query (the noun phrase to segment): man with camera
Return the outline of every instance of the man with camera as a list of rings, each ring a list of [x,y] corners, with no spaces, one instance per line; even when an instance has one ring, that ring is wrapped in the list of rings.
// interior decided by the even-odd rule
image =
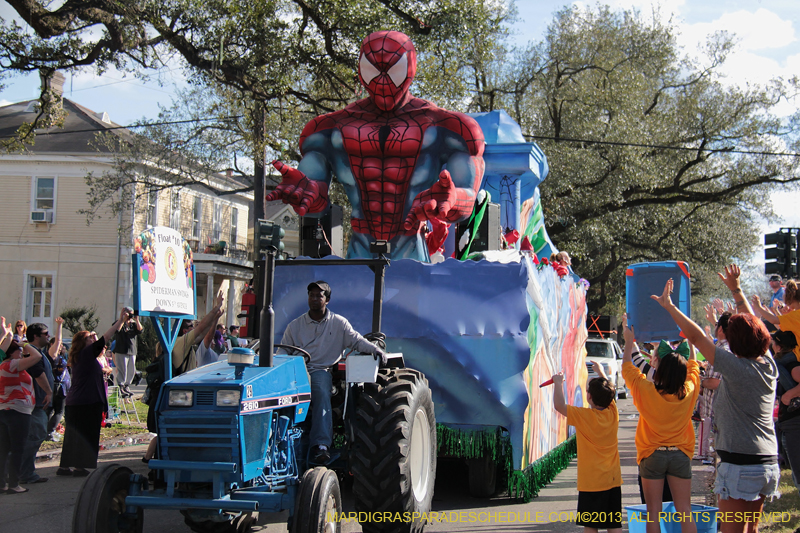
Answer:
[[[132,308],[126,308],[129,314],[129,317],[119,331],[115,332],[114,341],[113,359],[116,369],[116,380],[121,396],[125,398],[133,396],[130,385],[136,373],[135,364],[137,352],[137,342],[136,337],[143,331],[143,326],[140,324],[138,316],[134,316]]]

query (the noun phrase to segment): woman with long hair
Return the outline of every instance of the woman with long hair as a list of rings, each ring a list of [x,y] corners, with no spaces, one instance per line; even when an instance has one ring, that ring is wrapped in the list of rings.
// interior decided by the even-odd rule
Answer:
[[[742,291],[739,280],[740,270],[737,265],[731,265],[718,275],[731,292],[738,312],[729,318],[726,334],[729,350],[714,345],[697,324],[683,314],[671,301],[672,280],[668,281],[662,294],[653,298],[667,311],[689,341],[693,342],[722,378],[714,398],[714,421],[718,431],[715,446],[719,459],[715,487],[720,512],[734,519],[721,522],[721,532],[726,533],[756,533],[765,498],[779,495],[778,486],[780,475],[777,457],[777,443],[772,416],[778,376],[777,365],[767,353],[770,342],[770,335],[763,322],[755,316]]]
[[[691,480],[692,476],[691,459],[694,453],[695,438],[691,417],[699,391],[699,369],[693,346],[682,345],[675,349],[664,341],[654,352],[653,359],[659,358],[652,382],[631,362],[635,342],[634,333],[628,325],[626,315],[623,320],[625,344],[623,356],[623,377],[640,415],[635,438],[640,477],[649,519],[646,528],[648,533],[658,533],[661,529],[657,518],[662,511],[662,498],[665,481],[669,484],[676,510],[689,517],[691,512]],[[685,521],[681,523],[682,533],[696,533],[695,521]]]
[[[29,491],[19,485],[19,475],[24,447],[27,439],[31,415],[34,408],[34,395],[32,377],[25,371],[41,360],[42,354],[35,350],[30,356],[23,358],[21,346],[12,340],[11,325],[6,325],[4,317],[0,317],[2,328],[0,347],[9,356],[0,365],[0,486],[0,491],[11,495]]]
[[[21,345],[27,342],[26,332],[27,328],[25,321],[20,319],[15,324],[13,334],[13,341]]]
[[[97,357],[105,350],[106,343],[120,328],[128,317],[128,310],[124,307],[120,313],[120,317],[99,339],[95,332],[81,331],[74,335],[67,362],[72,370],[72,382],[65,401],[65,432],[60,467],[55,474],[65,476],[88,476],[87,468],[96,468],[99,449],[99,440],[103,414],[107,409],[107,399],[103,369]]]

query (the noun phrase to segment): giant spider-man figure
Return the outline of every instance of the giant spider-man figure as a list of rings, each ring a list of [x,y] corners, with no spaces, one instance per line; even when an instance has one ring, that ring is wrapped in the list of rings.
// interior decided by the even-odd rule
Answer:
[[[397,31],[384,31],[371,34],[362,43],[358,71],[360,81],[369,93],[369,98],[358,101],[341,110],[317,117],[307,124],[300,137],[301,160],[296,170],[278,161],[273,163],[283,176],[282,182],[266,199],[270,201],[280,199],[290,204],[300,216],[322,212],[328,205],[328,186],[333,173],[343,185],[353,208],[351,223],[353,231],[347,257],[370,257],[369,243],[378,239],[392,242],[392,257],[429,261],[428,250],[422,234],[426,221],[435,219],[447,223],[457,222],[469,216],[473,209],[476,192],[483,175],[484,136],[478,124],[469,116],[439,108],[432,103],[412,96],[408,90],[416,73],[416,52],[409,37]]]

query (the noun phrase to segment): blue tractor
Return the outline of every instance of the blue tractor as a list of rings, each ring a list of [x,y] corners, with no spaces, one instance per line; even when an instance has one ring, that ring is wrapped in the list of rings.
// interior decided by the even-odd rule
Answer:
[[[290,511],[289,528],[292,533],[341,532],[342,503],[339,479],[352,475],[356,512],[381,514],[381,519],[362,521],[364,532],[419,532],[424,526],[422,514],[430,511],[436,467],[436,430],[433,404],[427,380],[419,371],[403,368],[402,354],[396,354],[384,368],[371,356],[350,355],[338,373],[342,379],[334,385],[345,394],[334,395],[334,412],[341,414],[335,423],[338,433],[332,461],[325,465],[310,465],[305,433],[309,426],[310,382],[304,359],[310,355],[297,347],[274,345],[271,318],[272,279],[274,259],[268,255],[260,357],[251,349],[234,348],[226,360],[192,370],[164,383],[157,399],[158,458],[148,462],[157,479],[152,487],[147,477],[118,464],[103,464],[88,477],[76,503],[73,518],[73,533],[100,532],[141,533],[145,509],[174,509],[180,511],[193,531],[204,533],[238,533],[247,531],[259,513]],[[375,263],[376,281],[373,326],[379,332],[385,260],[369,260]],[[273,354],[276,347],[281,347],[298,356]],[[398,520],[382,520],[389,513]],[[335,260],[337,264],[353,263],[347,260]]]

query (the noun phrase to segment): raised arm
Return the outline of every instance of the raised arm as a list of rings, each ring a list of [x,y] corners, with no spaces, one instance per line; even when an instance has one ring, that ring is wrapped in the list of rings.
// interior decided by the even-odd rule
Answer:
[[[780,322],[780,317],[762,304],[758,295],[753,295],[751,298],[752,305],[755,315],[777,326]]]
[[[731,292],[735,303],[737,312],[752,314],[754,313],[748,302],[740,286],[740,279],[741,271],[737,264],[732,264],[724,268],[724,273],[718,273],[719,277]]]
[[[221,317],[223,313],[221,308],[215,312],[213,311],[211,312],[215,314],[215,317],[211,325],[208,329],[203,338],[203,344],[206,349],[210,347],[214,337],[216,329],[216,325],[218,322],[219,317]]]
[[[598,376],[607,380],[608,378],[603,368],[602,364],[596,361],[593,361],[592,364],[593,369],[598,375]]]
[[[28,356],[23,358],[19,359],[18,367],[18,371],[26,370],[36,364],[40,361],[42,356],[41,353],[34,349],[32,351],[28,352]],[[48,384],[45,376],[45,383],[47,383],[49,388],[49,382]]]
[[[623,363],[628,362],[633,364],[632,357],[635,344],[635,339],[633,331],[628,325],[627,314],[625,313],[622,318],[623,336],[625,343],[625,347],[623,351]]]
[[[56,325],[55,334],[55,340],[49,349],[48,354],[51,359],[56,359],[60,350],[62,344],[63,326],[63,317],[56,317],[55,320]]]
[[[195,343],[204,338],[207,332],[214,327],[219,317],[222,313],[221,310],[224,302],[222,290],[220,290],[217,295],[214,302],[214,306],[211,311],[204,316],[197,325],[193,328]]]
[[[103,334],[103,338],[107,345],[112,340],[114,335],[122,326],[128,318],[129,316],[128,312],[126,307],[123,307],[120,312],[120,316],[116,322]]]
[[[715,347],[712,341],[706,336],[701,328],[689,318],[684,315],[677,306],[675,306],[671,300],[671,295],[673,288],[673,280],[669,279],[666,284],[664,290],[660,296],[652,295],[651,298],[655,300],[667,311],[678,326],[687,340],[703,353],[707,360],[713,365],[714,361]]]
[[[554,390],[554,409],[563,416],[567,416],[567,405],[563,388],[564,376],[561,372],[553,376],[552,375]]]
[[[6,323],[5,317],[0,317],[0,335],[3,335],[0,339],[0,348],[5,352],[13,339],[13,330],[10,323]]]

